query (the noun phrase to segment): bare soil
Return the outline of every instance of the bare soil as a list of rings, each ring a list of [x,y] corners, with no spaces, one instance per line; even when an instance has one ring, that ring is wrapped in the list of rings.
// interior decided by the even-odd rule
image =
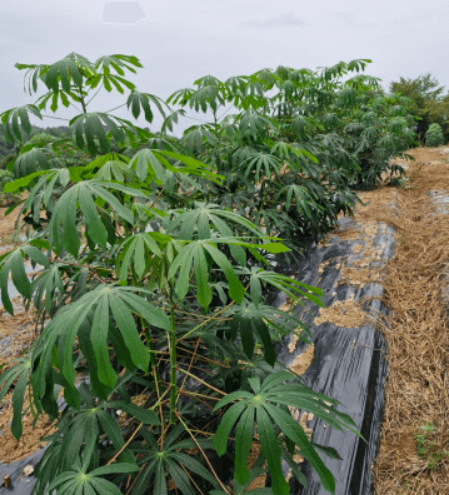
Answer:
[[[6,217],[5,214],[8,209],[7,207],[0,207],[0,255],[4,253],[6,250],[3,246],[14,244],[18,244],[18,235],[24,232],[24,229],[20,230],[16,230],[15,225],[18,216],[18,212],[20,209],[20,205],[8,215]]]

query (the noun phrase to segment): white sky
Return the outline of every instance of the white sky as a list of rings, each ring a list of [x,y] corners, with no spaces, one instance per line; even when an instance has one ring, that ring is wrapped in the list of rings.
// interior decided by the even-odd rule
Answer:
[[[364,73],[381,78],[385,90],[391,81],[431,72],[447,90],[449,86],[449,49],[449,2],[442,0],[316,0],[312,2],[302,0],[182,0],[105,2],[97,0],[0,0],[0,112],[34,102],[45,93],[43,82],[39,83],[38,93],[30,95],[23,90],[25,72],[14,68],[15,63],[52,64],[72,52],[79,53],[93,62],[99,57],[117,53],[137,56],[144,67],[135,74],[127,72],[127,78],[136,84],[138,90],[165,98],[178,89],[191,86],[195,79],[210,74],[222,79],[235,75],[245,75],[264,68],[275,68],[279,65],[312,69],[358,58],[367,58],[373,60]],[[87,111],[106,111],[125,102],[129,90],[125,89],[125,95],[102,90],[89,107]],[[160,118],[153,126],[141,118],[136,122],[129,111],[124,107],[113,114],[156,131],[160,125]],[[54,115],[48,108],[43,113],[69,119],[77,115],[76,109],[67,110],[62,106]],[[46,118],[42,121],[33,117],[31,122],[42,127],[64,125],[69,123]],[[184,119],[178,131],[194,124],[193,120]],[[191,112],[192,117],[203,117]]]

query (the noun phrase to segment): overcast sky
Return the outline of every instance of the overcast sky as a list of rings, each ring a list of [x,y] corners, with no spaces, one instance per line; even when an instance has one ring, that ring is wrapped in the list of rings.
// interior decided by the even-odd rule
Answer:
[[[264,68],[275,68],[279,65],[312,69],[358,58],[368,58],[374,61],[366,70],[367,74],[381,78],[385,89],[401,76],[413,78],[430,71],[448,91],[449,85],[449,30],[448,26],[449,4],[446,0],[317,0],[310,2],[294,0],[178,0],[105,2],[98,0],[0,0],[0,112],[34,102],[45,92],[43,83],[39,84],[38,93],[30,95],[23,90],[25,72],[14,68],[15,63],[52,64],[72,52],[80,53],[92,62],[103,55],[122,54],[137,56],[144,67],[133,74],[128,72],[126,77],[136,84],[138,90],[155,94],[164,99],[178,89],[191,86],[194,80],[208,74],[224,79],[234,75],[245,75]],[[102,90],[89,107],[87,111],[106,111],[125,102],[127,98],[115,91],[108,93]],[[113,114],[156,131],[160,125],[160,118],[152,126],[143,119],[135,120],[125,106]],[[63,121],[32,118],[32,123],[44,127],[68,124]],[[69,119],[78,114],[75,110],[60,109],[54,115],[48,108],[43,113]],[[184,119],[176,134],[196,121]],[[203,114],[190,113],[191,117],[204,118]]]

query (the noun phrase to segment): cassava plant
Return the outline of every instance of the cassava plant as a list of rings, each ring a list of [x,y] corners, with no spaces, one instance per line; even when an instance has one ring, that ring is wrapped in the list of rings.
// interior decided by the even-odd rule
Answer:
[[[360,73],[343,82],[342,78],[353,72],[363,71],[370,60],[362,59],[336,65],[319,71],[279,67],[275,70],[264,69],[247,76],[235,76],[223,81],[209,75],[195,81],[193,88],[182,89],[171,95],[167,101],[180,107],[167,117],[165,131],[185,113],[185,108],[211,115],[211,122],[193,126],[185,131],[181,141],[196,157],[227,178],[223,184],[208,184],[208,201],[236,210],[264,228],[268,234],[285,236],[288,246],[301,244],[308,238],[323,235],[335,226],[339,213],[352,214],[354,205],[360,201],[353,189],[374,188],[385,171],[404,173],[402,169],[389,164],[389,159],[407,149],[416,140],[412,128],[415,119],[407,113],[407,99],[398,96],[384,97],[377,79]]]
[[[227,188],[219,161],[214,168],[198,160],[175,139],[140,128],[107,112],[87,112],[88,98],[94,89],[130,91],[126,104],[136,119],[142,113],[151,124],[155,108],[164,115],[168,107],[155,95],[140,92],[123,75],[141,65],[138,58],[119,54],[101,57],[94,64],[75,52],[51,65],[15,64],[30,73],[30,95],[42,81],[49,91],[34,104],[8,110],[0,115],[9,141],[17,141],[24,146],[16,161],[17,179],[6,187],[8,193],[28,193],[18,206],[32,230],[25,243],[0,257],[0,291],[4,308],[13,315],[8,282],[10,278],[29,308],[32,303],[40,315],[36,341],[27,355],[3,369],[0,378],[0,401],[12,391],[13,410],[12,433],[20,439],[25,396],[36,420],[45,413],[56,424],[56,432],[47,438],[49,445],[37,467],[34,494],[168,494],[239,493],[256,474],[270,472],[271,486],[253,493],[289,494],[289,486],[282,474],[281,463],[285,461],[302,484],[306,480],[292,458],[299,453],[307,459],[329,492],[335,493],[335,480],[317,453],[317,449],[338,459],[337,451],[311,443],[290,412],[292,408],[309,411],[335,429],[347,428],[359,435],[351,418],[337,409],[339,403],[306,387],[295,373],[278,363],[273,344],[292,332],[307,340],[308,331],[297,317],[267,305],[264,298],[270,288],[284,292],[291,300],[301,305],[307,300],[322,306],[322,291],[270,270],[268,257],[289,251],[286,246],[232,207],[218,206],[211,198],[212,187]],[[66,106],[79,104],[81,113],[69,121],[72,144],[40,138],[26,144],[30,131],[29,112],[39,119],[48,102],[55,113],[59,100]],[[280,145],[272,161],[248,162],[247,179],[258,181],[262,164],[268,175],[286,155],[313,163],[315,156],[292,145]],[[265,116],[240,116],[250,142],[263,139],[251,130],[265,125]],[[87,163],[69,163],[72,148],[91,155]],[[251,445],[259,445],[260,453],[253,470],[247,463]],[[27,259],[40,270],[28,280],[24,265]],[[248,147],[242,136],[241,153]],[[232,124],[223,132],[232,133]]]

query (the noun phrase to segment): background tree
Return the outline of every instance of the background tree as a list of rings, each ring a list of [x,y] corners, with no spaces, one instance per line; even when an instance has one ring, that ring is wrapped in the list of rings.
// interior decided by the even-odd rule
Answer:
[[[430,147],[437,147],[443,144],[444,140],[441,126],[436,123],[434,123],[429,126],[425,136],[426,141],[426,145]]]
[[[446,115],[448,108],[448,101],[443,99],[444,86],[440,86],[438,80],[429,73],[413,79],[400,77],[398,82],[393,81],[390,85],[390,93],[399,93],[407,97],[411,100],[410,112],[419,117],[416,131],[422,144],[424,142],[426,133],[431,123],[439,123],[443,128],[446,135],[446,140],[449,135],[449,128]]]

